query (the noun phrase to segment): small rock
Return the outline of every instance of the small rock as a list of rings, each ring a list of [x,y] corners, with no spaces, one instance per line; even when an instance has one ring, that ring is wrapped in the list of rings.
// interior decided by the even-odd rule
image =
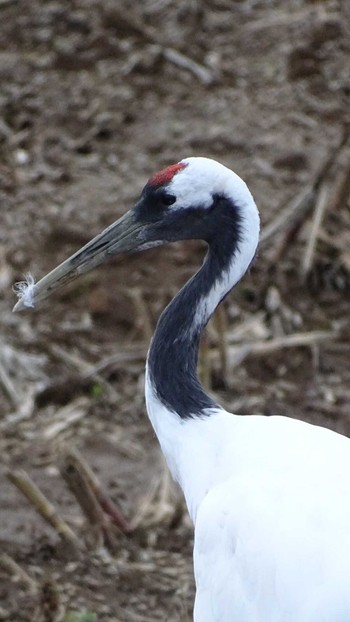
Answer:
[[[296,80],[320,73],[320,61],[314,51],[310,47],[304,46],[299,46],[292,49],[289,53],[287,61],[287,75],[290,80]]]
[[[288,151],[281,154],[276,157],[273,163],[275,168],[282,169],[288,169],[294,171],[299,171],[307,169],[307,159],[304,153],[297,151]]]
[[[17,164],[21,166],[26,165],[29,161],[29,152],[23,149],[17,149],[15,152],[15,157]]]

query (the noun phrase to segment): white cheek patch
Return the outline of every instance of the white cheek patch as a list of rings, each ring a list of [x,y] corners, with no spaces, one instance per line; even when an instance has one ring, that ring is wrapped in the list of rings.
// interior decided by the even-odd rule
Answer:
[[[176,198],[176,202],[171,207],[171,209],[195,207],[208,208],[212,205],[213,199],[213,187],[207,177],[201,174],[194,176],[190,166],[184,169],[173,178],[168,187],[169,194],[173,194]]]
[[[35,280],[33,276],[29,273],[25,275],[25,280],[17,283],[13,286],[13,290],[17,296],[20,302],[21,301],[25,307],[29,307],[34,308],[34,294],[33,292],[35,284]]]

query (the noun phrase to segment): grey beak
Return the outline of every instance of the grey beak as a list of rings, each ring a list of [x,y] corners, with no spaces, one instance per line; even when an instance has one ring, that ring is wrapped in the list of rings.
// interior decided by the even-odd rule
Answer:
[[[33,306],[49,297],[52,292],[106,261],[111,255],[138,250],[144,243],[142,233],[145,226],[136,220],[134,211],[130,210],[108,228],[94,238],[78,251],[54,269],[35,284],[22,285],[16,290],[19,299],[12,311],[20,311],[29,306]]]

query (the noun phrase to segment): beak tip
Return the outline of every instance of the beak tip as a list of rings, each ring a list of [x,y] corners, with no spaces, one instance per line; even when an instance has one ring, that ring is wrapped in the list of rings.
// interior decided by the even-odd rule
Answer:
[[[12,310],[12,312],[18,312],[23,310],[27,307],[26,306],[21,298],[20,298],[14,306]]]
[[[13,288],[14,293],[16,293],[18,297],[18,301],[13,308],[13,312],[21,311],[28,307],[34,307],[34,298],[35,282],[33,277],[29,274],[25,276],[26,280],[15,284]]]

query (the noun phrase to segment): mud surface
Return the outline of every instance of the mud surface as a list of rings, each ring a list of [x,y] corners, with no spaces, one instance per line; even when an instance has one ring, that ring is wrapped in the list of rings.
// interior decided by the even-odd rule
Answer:
[[[146,414],[143,397],[143,367],[149,339],[162,308],[202,261],[204,246],[190,242],[116,260],[81,279],[77,285],[61,291],[33,313],[11,314],[15,299],[10,287],[29,271],[39,278],[132,206],[148,177],[160,168],[189,155],[206,155],[231,167],[247,181],[260,208],[264,230],[281,215],[281,225],[263,244],[252,270],[207,328],[201,360],[201,377],[226,408],[239,414],[288,415],[349,433],[349,287],[350,281],[349,178],[350,12],[345,2],[293,0],[287,3],[252,0],[196,0],[125,2],[0,0],[0,343],[0,547],[0,621],[190,621],[194,590],[191,559],[192,529],[179,493],[170,482]],[[132,536],[114,535],[111,547],[104,531],[90,525],[60,473],[62,455],[70,446],[77,447],[115,503],[137,527]],[[82,551],[67,543],[39,515],[6,476],[18,468],[26,471],[76,533]],[[306,208],[292,211],[304,193]],[[27,574],[21,577],[4,552]]]

